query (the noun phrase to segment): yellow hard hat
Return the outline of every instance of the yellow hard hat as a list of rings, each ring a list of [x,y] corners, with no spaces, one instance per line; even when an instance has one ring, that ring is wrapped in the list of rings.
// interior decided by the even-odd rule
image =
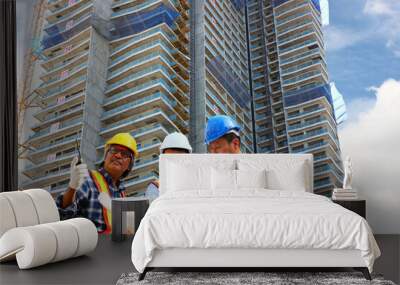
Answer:
[[[136,140],[128,133],[118,133],[106,142],[105,147],[105,151],[107,152],[109,146],[114,144],[119,145],[126,147],[131,150],[134,154],[134,157],[137,158],[139,154],[138,152]]]

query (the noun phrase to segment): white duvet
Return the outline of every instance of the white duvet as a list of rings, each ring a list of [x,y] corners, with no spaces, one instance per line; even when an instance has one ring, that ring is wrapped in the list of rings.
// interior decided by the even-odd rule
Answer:
[[[153,201],[141,223],[134,238],[132,246],[132,261],[136,269],[141,273],[152,258],[155,249],[176,248],[278,248],[325,249],[359,249],[367,267],[372,272],[374,260],[381,255],[368,223],[360,216],[334,203],[325,197],[305,192],[251,189],[231,192],[210,193],[194,191],[187,191],[166,193]]]

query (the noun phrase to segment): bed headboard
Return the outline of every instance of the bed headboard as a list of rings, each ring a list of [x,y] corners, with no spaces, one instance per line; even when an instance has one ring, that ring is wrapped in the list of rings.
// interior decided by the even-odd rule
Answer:
[[[217,167],[223,165],[232,167],[232,169],[237,169],[238,162],[243,163],[252,164],[263,167],[270,168],[277,164],[284,163],[295,163],[293,164],[304,162],[307,167],[305,167],[305,176],[308,180],[307,192],[313,192],[313,154],[233,154],[235,155],[229,154],[161,154],[159,161],[160,191],[160,193],[164,193],[162,186],[163,187],[168,178],[167,170],[170,163],[185,165],[188,167],[198,165],[216,166]]]

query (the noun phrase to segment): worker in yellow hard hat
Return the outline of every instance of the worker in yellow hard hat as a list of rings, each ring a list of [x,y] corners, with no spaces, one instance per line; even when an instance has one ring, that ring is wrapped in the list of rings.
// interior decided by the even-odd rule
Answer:
[[[116,198],[125,197],[124,193],[125,189],[121,180],[129,174],[133,167],[135,160],[138,156],[137,144],[134,138],[128,133],[119,133],[106,142],[103,161],[98,170],[92,170],[88,171],[87,165],[79,161],[80,157],[75,157],[71,163],[69,187],[67,191],[57,197],[56,202],[62,219],[70,218],[78,216],[85,217],[93,221],[100,233],[111,233],[111,198]]]

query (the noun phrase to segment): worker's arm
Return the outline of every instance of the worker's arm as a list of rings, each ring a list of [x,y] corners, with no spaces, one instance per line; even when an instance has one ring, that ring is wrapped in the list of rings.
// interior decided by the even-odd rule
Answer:
[[[87,199],[85,194],[87,191],[82,187],[88,175],[88,172],[86,164],[78,164],[78,157],[76,157],[71,161],[70,180],[68,189],[57,197],[56,202],[61,218],[64,219],[75,217],[77,214],[79,209],[77,208],[82,204],[82,200]]]
[[[62,200],[60,206],[61,208],[65,208],[73,203],[73,202],[75,195],[76,190],[69,187],[68,187],[67,191],[63,193],[62,198]]]
[[[85,164],[78,164],[79,159],[78,157],[74,157],[71,163],[70,172],[70,179],[69,186],[66,192],[63,194],[62,199],[62,203],[61,201],[60,206],[61,208],[65,208],[67,207],[73,203],[76,191],[81,186],[85,180],[85,178],[89,175],[88,172],[87,165]]]
[[[73,218],[80,216],[87,211],[89,203],[91,184],[89,180],[90,179],[86,179],[82,185],[76,190],[72,189],[72,191],[68,190],[60,195],[56,198],[56,204],[58,208],[60,216],[62,220]],[[72,192],[73,194],[72,202],[65,206],[63,205],[64,201],[66,195],[71,195]]]

